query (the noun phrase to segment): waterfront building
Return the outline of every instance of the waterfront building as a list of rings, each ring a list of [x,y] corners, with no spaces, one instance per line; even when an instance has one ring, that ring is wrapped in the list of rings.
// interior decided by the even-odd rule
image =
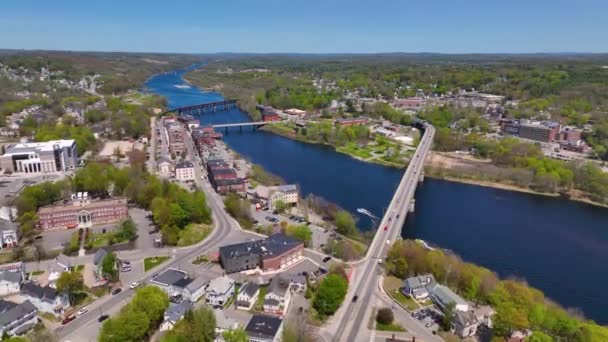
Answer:
[[[436,283],[434,278],[432,274],[425,274],[417,276],[408,278],[404,281],[404,285],[402,291],[404,294],[409,296],[417,300],[427,298],[429,295],[429,289],[432,289]]]
[[[98,200],[90,200],[86,193],[79,193],[75,196],[73,195],[72,203],[59,204],[41,207],[38,211],[39,225],[43,230],[80,227],[82,228],[89,227],[100,224],[116,223],[128,218],[127,202],[127,198],[118,198]]]
[[[263,240],[251,241],[230,245],[220,247],[219,251],[221,264],[227,273],[239,272],[258,268],[263,271],[272,271],[284,269],[303,259],[303,251],[304,247],[303,243],[295,239],[282,234],[274,234]]]
[[[22,143],[12,144],[7,146],[4,153],[0,158],[0,166],[3,170],[18,173],[46,173],[73,170],[76,167],[78,160],[75,140],[72,139],[68,140],[56,140],[45,142]]]
[[[448,287],[440,284],[436,284],[430,292],[430,296],[433,301],[441,310],[445,310],[450,304],[454,304],[454,309],[457,311],[469,311],[469,304],[461,297],[455,293]]]
[[[299,198],[299,192],[297,186],[294,184],[287,184],[289,185],[271,186],[273,187],[258,186],[256,189],[256,193],[257,197],[266,201],[268,205],[271,210],[275,210],[277,202],[281,202],[287,205],[292,206],[297,206]]]
[[[346,126],[357,125],[364,125],[368,123],[370,121],[366,118],[340,118],[342,119],[337,119],[335,122],[336,125],[344,127]]]

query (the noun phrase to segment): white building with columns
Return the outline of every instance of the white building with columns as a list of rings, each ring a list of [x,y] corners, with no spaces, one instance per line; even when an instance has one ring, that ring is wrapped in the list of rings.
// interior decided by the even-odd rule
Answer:
[[[68,140],[56,140],[44,142],[21,143],[9,145],[5,148],[4,154],[0,158],[0,167],[6,171],[24,173],[47,173],[71,170],[75,168],[78,160],[75,140],[72,139]]]

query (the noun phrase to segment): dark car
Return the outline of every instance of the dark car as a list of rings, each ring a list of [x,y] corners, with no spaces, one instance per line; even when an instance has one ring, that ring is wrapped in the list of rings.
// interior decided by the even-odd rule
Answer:
[[[75,315],[71,315],[66,317],[61,321],[62,325],[65,325],[69,323],[75,319],[76,319],[76,316]]]
[[[114,288],[111,292],[112,295],[116,295],[122,291],[122,289],[120,288]]]
[[[43,239],[43,236],[41,235],[39,235],[35,237],[35,240],[38,240]]]
[[[332,259],[330,256],[326,256],[328,257],[323,258],[323,262],[325,263]]]
[[[357,302],[358,298],[358,295],[354,295],[356,296],[353,296],[352,302],[355,303],[353,302]]]
[[[319,270],[319,272],[323,274],[327,274],[328,273],[327,269],[326,269],[322,267],[320,267]]]
[[[105,314],[101,315],[98,319],[98,322],[102,322],[106,320],[106,319],[110,317],[108,316],[110,315]]]

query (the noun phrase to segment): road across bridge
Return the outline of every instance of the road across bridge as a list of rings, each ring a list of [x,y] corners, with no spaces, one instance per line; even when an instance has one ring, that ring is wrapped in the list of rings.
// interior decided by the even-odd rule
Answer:
[[[347,341],[352,342],[361,340],[364,335],[357,335],[366,324],[365,315],[370,309],[370,301],[377,285],[380,272],[379,261],[385,258],[389,249],[396,239],[400,238],[402,228],[411,205],[418,182],[423,178],[423,169],[425,159],[430,149],[436,129],[431,125],[424,122],[419,122],[425,132],[411,160],[381,221],[380,225],[364,259],[357,266],[356,275],[349,286],[349,290],[343,305],[333,318],[337,320],[336,330],[332,332],[331,340],[337,342]],[[356,295],[359,300],[352,301]]]

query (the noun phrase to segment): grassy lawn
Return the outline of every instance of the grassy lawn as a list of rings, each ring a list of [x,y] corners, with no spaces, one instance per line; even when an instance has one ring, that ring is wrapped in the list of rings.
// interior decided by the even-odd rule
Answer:
[[[420,308],[420,305],[415,301],[409,297],[404,295],[400,290],[403,284],[402,280],[393,276],[389,276],[384,279],[384,287],[386,292],[392,297],[407,308],[410,311],[416,310]]]
[[[193,264],[197,265],[201,264],[205,262],[208,262],[209,260],[207,256],[203,254],[196,257],[192,262]]]
[[[151,269],[161,264],[169,259],[169,257],[167,256],[158,256],[154,257],[149,257],[144,259],[144,271],[146,272]]]
[[[381,331],[388,331],[401,332],[405,332],[406,330],[398,324],[394,323],[390,324],[384,324],[377,322],[376,325],[376,330]]]
[[[70,271],[73,272],[82,272],[84,269],[84,265],[76,265],[71,267],[70,266]]]
[[[212,229],[209,225],[201,224],[195,224],[193,223],[188,225],[180,232],[180,236],[178,241],[177,246],[187,246],[195,244],[203,240],[211,233]]]
[[[112,232],[107,232],[105,233],[91,233],[87,236],[87,240],[85,244],[85,246],[89,248],[89,249],[98,247],[96,248],[107,246],[109,245],[109,241],[113,234]]]
[[[31,272],[27,274],[29,276],[27,277],[37,276],[42,274],[46,271],[42,271],[41,270],[37,271]]]
[[[358,157],[363,159],[367,159],[371,157],[372,157],[371,151],[370,147],[365,146],[367,147],[359,148],[359,146],[355,143],[350,143],[345,146],[338,148],[337,151]]]

